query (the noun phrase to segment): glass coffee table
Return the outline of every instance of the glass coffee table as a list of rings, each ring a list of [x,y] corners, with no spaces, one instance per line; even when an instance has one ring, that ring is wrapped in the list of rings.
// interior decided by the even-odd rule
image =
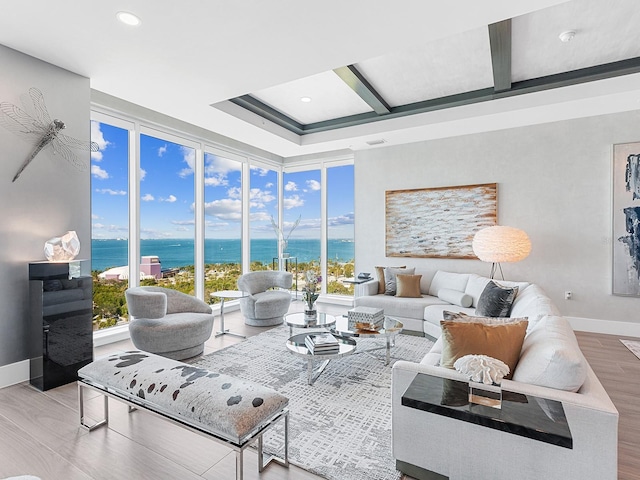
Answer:
[[[340,316],[336,318],[336,324],[331,328],[331,332],[335,335],[343,337],[368,338],[384,338],[386,342],[385,346],[376,347],[365,350],[359,350],[362,352],[368,352],[381,349],[386,348],[385,366],[390,363],[390,348],[395,345],[395,336],[401,332],[403,328],[403,324],[393,317],[387,316],[384,317],[384,322],[381,328],[377,331],[367,330],[349,329],[347,316]]]
[[[305,339],[308,333],[302,333],[291,337],[287,340],[286,345],[287,349],[293,354],[307,360],[307,380],[309,385],[312,385],[329,363],[331,359],[338,358],[349,355],[355,352],[356,348],[356,342],[353,338],[337,337],[339,345],[339,351],[331,353],[320,353],[312,354],[305,344]],[[322,363],[319,368],[314,371],[313,364],[314,361],[321,361]]]
[[[290,329],[290,336],[292,336],[294,328],[306,329],[311,328],[323,328],[327,329],[334,325],[337,319],[332,315],[317,312],[315,319],[307,316],[302,312],[298,312],[296,313],[290,313],[285,315],[284,318],[285,323]]]

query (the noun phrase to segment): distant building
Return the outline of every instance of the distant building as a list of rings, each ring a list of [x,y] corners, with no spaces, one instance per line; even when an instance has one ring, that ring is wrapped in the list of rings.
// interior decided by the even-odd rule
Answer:
[[[152,276],[156,279],[161,279],[162,275],[161,264],[158,256],[142,256],[141,259],[140,272],[145,274],[149,276]]]
[[[140,279],[161,279],[162,275],[161,264],[158,256],[144,256],[141,258],[140,271]],[[129,276],[129,270],[128,266],[122,266],[109,269],[99,274],[98,277],[107,280],[128,280]]]

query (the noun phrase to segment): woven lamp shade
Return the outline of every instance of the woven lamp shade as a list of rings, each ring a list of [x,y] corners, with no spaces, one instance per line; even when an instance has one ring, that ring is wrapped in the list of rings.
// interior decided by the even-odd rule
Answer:
[[[523,231],[516,228],[505,226],[491,226],[483,229],[477,232],[472,241],[472,248],[475,255],[482,261],[495,263],[514,262],[522,260],[528,256],[531,250],[531,243],[527,234]]]

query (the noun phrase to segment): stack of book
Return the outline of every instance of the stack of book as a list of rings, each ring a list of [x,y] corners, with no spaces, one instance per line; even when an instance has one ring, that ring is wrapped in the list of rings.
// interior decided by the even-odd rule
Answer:
[[[330,333],[318,333],[306,335],[305,344],[312,354],[318,354],[337,353],[339,350],[339,344],[337,339]]]

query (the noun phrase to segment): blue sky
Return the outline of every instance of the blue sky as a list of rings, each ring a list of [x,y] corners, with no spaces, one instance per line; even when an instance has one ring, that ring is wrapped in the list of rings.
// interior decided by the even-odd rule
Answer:
[[[142,238],[194,238],[194,150],[168,141],[141,134],[141,151],[140,220]],[[91,154],[93,238],[128,238],[128,131],[93,121],[91,126],[92,138],[100,147],[99,151]],[[241,233],[241,164],[233,160],[207,153],[205,157],[205,238],[239,238]],[[290,238],[320,238],[320,170],[284,174],[284,230],[286,234],[299,216],[300,223]],[[252,238],[275,238],[271,225],[271,215],[277,222],[277,175],[275,171],[252,167],[250,174],[250,234]],[[328,209],[330,238],[353,238],[353,166],[333,167],[328,172]]]

